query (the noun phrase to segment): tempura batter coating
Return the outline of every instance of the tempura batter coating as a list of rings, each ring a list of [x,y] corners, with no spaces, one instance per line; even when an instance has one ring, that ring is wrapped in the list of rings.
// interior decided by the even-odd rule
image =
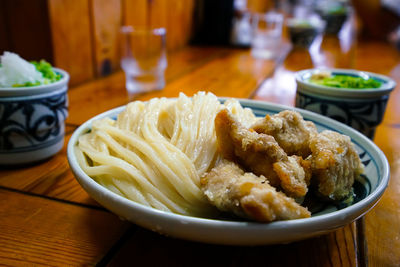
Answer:
[[[310,146],[312,152],[311,163],[313,179],[313,183],[317,185],[318,191],[321,195],[332,200],[340,200],[348,196],[351,192],[354,179],[363,173],[364,167],[349,137],[329,130],[325,130],[311,139]]]
[[[272,186],[277,187],[281,186],[288,195],[295,197],[301,197],[305,195],[308,190],[307,185],[307,180],[309,176],[305,171],[299,160],[295,159],[290,159],[284,151],[275,140],[272,136],[255,132],[250,130],[243,126],[226,110],[221,110],[217,115],[215,119],[215,126],[219,150],[226,159],[237,162],[248,170],[257,175],[262,175],[266,177]]]
[[[309,145],[310,138],[314,136],[318,133],[316,127],[313,122],[304,120],[300,113],[290,110],[286,110],[271,116],[267,115],[261,120],[255,123],[251,128],[257,132],[267,134],[273,136],[278,143],[288,155],[297,155],[305,158],[312,153],[311,152]]]
[[[224,161],[214,168],[211,171],[201,178],[201,184],[202,188],[210,202],[216,206],[220,210],[226,212],[232,212],[241,217],[247,218],[261,222],[269,222],[279,220],[285,220],[302,218],[306,218],[312,216],[306,208],[301,206],[292,199],[281,192],[277,192],[275,188],[268,184],[266,178],[262,176],[258,177],[252,173],[246,173],[238,166],[234,162]]]
[[[274,171],[276,172],[281,181],[281,186],[285,192],[288,196],[297,197],[305,196],[308,190],[308,186],[310,185],[311,174],[311,165],[309,161],[305,160],[298,156],[293,155],[289,157],[287,161],[282,161],[274,163],[273,166]]]

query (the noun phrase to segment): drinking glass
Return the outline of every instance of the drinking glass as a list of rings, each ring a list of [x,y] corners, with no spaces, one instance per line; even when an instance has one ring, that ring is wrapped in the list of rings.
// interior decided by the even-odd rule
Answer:
[[[165,28],[154,28],[150,29],[138,28],[134,28],[130,26],[123,26],[121,30],[122,38],[122,45],[121,66],[125,73],[126,79],[126,87],[129,94],[147,92],[155,90],[161,90],[165,85],[165,70],[167,66],[166,49],[166,32]]]
[[[253,18],[253,37],[251,45],[251,53],[253,57],[258,58],[267,59],[271,59],[276,58],[279,54],[280,49],[282,32],[283,16],[282,14],[274,12],[270,12],[265,14],[255,14]]]

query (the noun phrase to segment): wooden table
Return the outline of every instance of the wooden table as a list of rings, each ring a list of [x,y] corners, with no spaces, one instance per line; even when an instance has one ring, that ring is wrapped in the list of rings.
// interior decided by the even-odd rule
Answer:
[[[106,78],[80,85],[69,90],[70,111],[66,126],[65,146],[62,151],[45,162],[31,166],[0,170],[0,265],[104,265],[117,266],[124,265],[147,266],[211,266],[351,266],[362,265],[368,261],[371,266],[398,266],[400,262],[400,107],[400,85],[391,95],[384,121],[379,127],[374,141],[385,153],[391,165],[391,178],[389,186],[379,204],[365,216],[365,234],[353,223],[326,235],[286,245],[247,247],[219,246],[185,241],[162,236],[122,220],[92,200],[76,181],[69,168],[66,157],[66,145],[73,131],[86,120],[99,113],[124,104],[133,99],[145,100],[159,96],[175,97],[181,91],[191,95],[200,90],[210,91],[219,96],[251,98],[290,105],[294,104],[295,86],[293,75],[296,70],[318,66],[332,66],[353,68],[381,73],[393,77],[400,84],[400,54],[393,48],[385,43],[363,42],[353,43],[350,48],[338,48],[339,40],[335,37],[325,37],[321,43],[321,49],[313,47],[310,51],[295,49],[287,54],[284,46],[282,57],[275,61],[253,59],[248,50],[218,47],[189,47],[169,55],[169,65],[167,71],[167,85],[164,90],[143,95],[128,96],[125,90],[123,73],[119,72]],[[368,249],[364,258],[361,253],[363,236],[367,242]]]

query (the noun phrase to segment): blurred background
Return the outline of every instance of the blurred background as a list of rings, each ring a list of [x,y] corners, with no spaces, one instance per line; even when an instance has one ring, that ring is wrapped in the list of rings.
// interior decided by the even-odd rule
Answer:
[[[120,69],[119,56],[120,47],[119,34],[121,25],[130,25],[136,27],[165,27],[167,31],[167,46],[169,52],[176,51],[188,45],[215,45],[231,47],[249,48],[252,40],[252,26],[254,14],[273,12],[282,14],[284,18],[282,37],[287,45],[283,52],[286,58],[285,62],[296,61],[299,57],[303,62],[301,68],[318,66],[318,61],[329,62],[329,54],[324,53],[326,47],[339,46],[343,57],[335,57],[332,67],[352,67],[348,54],[353,52],[355,43],[367,40],[377,40],[381,42],[388,42],[400,50],[400,0],[394,0],[279,0],[122,0],[1,0],[0,5],[0,51],[14,51],[29,60],[45,59],[60,68],[64,69],[70,73],[72,86],[110,74]],[[317,29],[322,23],[325,27],[321,33]],[[307,31],[302,30],[306,24]]]

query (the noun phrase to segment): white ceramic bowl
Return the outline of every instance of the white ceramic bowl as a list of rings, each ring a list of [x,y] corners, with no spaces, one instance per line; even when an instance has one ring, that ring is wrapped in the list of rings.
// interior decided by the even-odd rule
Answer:
[[[372,139],[374,135],[376,127],[380,124],[383,118],[390,92],[395,88],[396,84],[393,80],[386,76],[368,72],[348,69],[308,69],[296,73],[297,92],[296,95],[296,107],[312,111],[337,120],[350,126]],[[347,75],[366,78],[374,78],[382,83],[379,88],[363,89],[335,88],[311,83],[309,80],[312,75],[321,72],[330,72],[335,75]]]
[[[68,114],[68,106],[67,93],[69,77],[68,73],[60,69],[55,68],[53,69],[63,77],[58,81],[50,84],[30,87],[12,88],[0,88],[0,165],[18,165],[36,162],[47,158],[60,151],[63,146],[65,129],[64,122]]]
[[[117,215],[138,225],[169,236],[190,240],[218,244],[241,245],[252,245],[286,243],[323,234],[345,225],[362,216],[372,208],[382,195],[388,183],[389,177],[389,166],[386,158],[379,148],[366,137],[349,127],[338,122],[314,113],[298,109],[305,119],[313,121],[316,125],[319,131],[326,129],[333,129],[351,137],[362,160],[366,167],[365,174],[355,183],[356,201],[350,206],[343,208],[321,203],[313,213],[311,218],[265,223],[259,223],[244,221],[231,221],[218,218],[202,218],[179,215],[144,206],[122,197],[103,187],[83,172],[77,161],[74,151],[78,142],[79,137],[89,131],[93,121],[107,117],[114,119],[125,107],[120,107],[101,114],[84,123],[73,134],[68,145],[68,159],[72,172],[85,191],[102,205]],[[240,100],[243,106],[251,108],[257,116],[277,113],[285,109],[294,109],[290,107],[262,102],[247,100]]]

